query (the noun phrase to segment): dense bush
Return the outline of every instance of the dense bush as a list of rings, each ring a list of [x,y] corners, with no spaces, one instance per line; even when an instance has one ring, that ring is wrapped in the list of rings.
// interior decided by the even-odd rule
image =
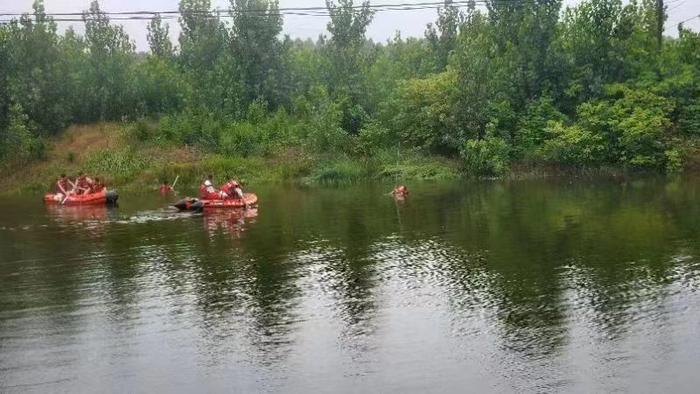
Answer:
[[[466,168],[469,173],[479,176],[499,176],[504,174],[509,168],[509,146],[504,139],[491,135],[487,135],[484,139],[472,140],[467,141],[462,151],[462,156],[465,162]]]
[[[0,160],[15,164],[24,164],[33,159],[40,159],[44,157],[45,151],[45,145],[41,138],[36,136],[35,130],[36,126],[31,122],[19,104],[15,104],[10,107],[8,117],[8,124],[4,129],[0,129]]]
[[[454,119],[454,111],[451,91],[455,85],[455,75],[449,71],[423,79],[414,79],[401,82],[397,89],[396,96],[388,110],[393,116],[390,121],[390,126],[403,142],[411,146],[417,146],[435,153],[453,153],[458,150],[462,136]]]
[[[521,158],[528,159],[536,159],[536,152],[538,148],[542,146],[549,137],[547,132],[548,122],[568,123],[568,118],[557,109],[552,98],[547,96],[543,96],[537,100],[530,103],[526,108],[524,113],[519,119],[514,143],[517,153]]]
[[[605,145],[603,136],[594,131],[589,130],[577,125],[571,126],[566,126],[560,122],[552,121],[547,125],[546,132],[548,136],[540,150],[541,157],[547,161],[555,163],[560,163],[568,165],[595,165],[604,163],[604,157]]]

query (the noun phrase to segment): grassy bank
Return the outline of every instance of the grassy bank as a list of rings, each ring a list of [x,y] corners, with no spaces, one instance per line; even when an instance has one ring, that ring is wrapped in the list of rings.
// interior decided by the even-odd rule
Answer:
[[[196,147],[180,145],[170,142],[144,142],[138,135],[138,128],[133,124],[99,123],[95,124],[71,126],[57,137],[47,141],[44,158],[23,163],[5,163],[0,174],[0,194],[37,193],[49,190],[58,175],[64,173],[74,176],[81,171],[103,178],[110,186],[119,190],[156,190],[163,179],[171,181],[179,176],[179,187],[195,188],[207,174],[214,174],[219,180],[228,175],[245,180],[248,184],[293,183],[306,185],[321,184],[340,184],[371,180],[407,183],[418,181],[451,180],[470,177],[459,161],[405,150],[378,150],[370,157],[337,153],[333,154],[312,153],[300,147],[287,147],[276,149],[268,154],[244,156],[212,153]],[[501,178],[513,180],[548,177],[580,178],[584,177],[621,177],[630,175],[629,171],[616,167],[565,167],[558,165],[547,166],[540,163],[513,163]],[[686,148],[685,169],[691,173],[700,169],[700,147],[690,143]]]
[[[393,180],[398,181],[455,179],[460,177],[458,162],[441,158],[429,157],[412,152],[394,152],[382,151],[370,158],[362,158],[339,155],[310,154],[301,148],[285,148],[264,156],[252,156],[246,157],[208,153],[196,148],[171,144],[140,142],[133,134],[133,126],[116,123],[71,126],[57,138],[49,141],[44,159],[27,163],[8,164],[0,177],[0,190],[4,193],[42,192],[48,190],[59,173],[75,174],[81,171],[106,179],[109,185],[122,190],[155,189],[164,178],[171,181],[178,175],[180,185],[197,186],[206,174],[214,174],[220,179],[228,174],[245,180],[250,184],[289,182],[293,183],[314,184],[354,182],[364,180]]]

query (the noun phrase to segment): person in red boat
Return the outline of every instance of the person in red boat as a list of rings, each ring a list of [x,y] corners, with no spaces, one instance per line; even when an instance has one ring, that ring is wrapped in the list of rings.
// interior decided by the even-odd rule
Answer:
[[[94,182],[91,178],[84,174],[85,173],[80,172],[78,178],[76,179],[75,186],[73,190],[76,194],[80,195],[90,193],[92,189]]]
[[[209,174],[204,182],[200,187],[200,198],[203,199],[213,200],[225,198],[223,194],[214,187],[213,176]]]
[[[228,182],[221,186],[221,192],[225,193],[227,198],[238,199],[243,199],[243,194],[242,187],[241,183],[231,177]]]
[[[65,174],[61,174],[60,178],[57,181],[55,187],[55,193],[61,200],[69,194],[71,189],[72,189],[72,185],[70,181]]]
[[[99,177],[96,177],[93,182],[91,186],[90,193],[98,193],[103,191],[106,187],[107,186],[103,183],[102,183]]]

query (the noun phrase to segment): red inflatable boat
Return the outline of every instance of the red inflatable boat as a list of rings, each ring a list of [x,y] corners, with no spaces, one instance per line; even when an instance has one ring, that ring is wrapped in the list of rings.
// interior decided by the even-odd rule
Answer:
[[[258,199],[256,195],[252,193],[244,193],[243,199],[223,199],[225,200],[217,199],[192,199],[188,198],[178,201],[174,206],[182,211],[200,211],[204,209],[223,209],[230,208],[228,209],[243,208],[249,206],[253,206],[257,203]]]
[[[50,204],[77,205],[100,205],[115,204],[118,198],[117,192],[109,192],[106,188],[99,192],[79,195],[69,195],[64,201],[61,194],[57,194],[49,193],[44,196],[44,202]]]

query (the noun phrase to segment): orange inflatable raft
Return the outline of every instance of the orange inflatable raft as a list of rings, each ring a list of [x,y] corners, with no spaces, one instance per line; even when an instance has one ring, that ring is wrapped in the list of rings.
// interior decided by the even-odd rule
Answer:
[[[243,199],[204,199],[186,198],[181,200],[174,204],[174,207],[181,211],[201,211],[204,209],[227,209],[243,208],[247,206],[253,206],[257,204],[258,199],[256,195],[252,193],[244,193]]]
[[[79,205],[99,205],[116,204],[118,197],[118,193],[109,190],[108,192],[106,188],[99,192],[77,195],[69,195],[65,200],[62,194],[47,193],[44,197],[44,202],[48,204]]]

